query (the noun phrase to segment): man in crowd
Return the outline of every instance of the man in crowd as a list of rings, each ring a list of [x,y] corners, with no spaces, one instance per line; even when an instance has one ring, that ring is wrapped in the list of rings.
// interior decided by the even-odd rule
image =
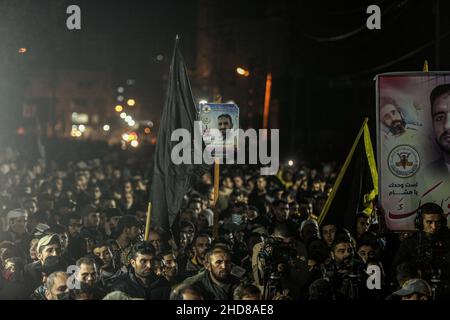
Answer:
[[[231,252],[226,247],[219,245],[211,247],[207,252],[205,259],[205,270],[196,275],[185,280],[184,284],[191,286],[200,292],[205,300],[231,300],[233,297],[233,291],[240,281],[231,274]]]
[[[154,271],[154,266],[155,250],[151,244],[144,242],[140,242],[132,246],[130,262],[129,260],[130,267],[128,272],[117,279],[112,285],[109,291],[120,291],[134,298],[141,298],[153,300],[167,300],[170,296],[170,285],[160,277],[157,276]]]

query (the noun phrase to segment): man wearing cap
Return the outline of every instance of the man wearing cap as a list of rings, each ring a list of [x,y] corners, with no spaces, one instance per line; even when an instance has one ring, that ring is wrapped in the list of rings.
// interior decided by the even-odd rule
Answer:
[[[25,266],[25,276],[30,282],[35,289],[41,284],[42,280],[42,266],[46,258],[50,256],[61,256],[61,246],[59,236],[56,234],[50,234],[44,236],[39,240],[36,248],[38,261],[29,264]]]
[[[432,291],[430,286],[424,279],[413,279],[407,280],[399,290],[393,293],[394,297],[395,296],[401,297],[401,300],[427,300],[431,299],[432,295]]]
[[[7,241],[14,243],[21,251],[25,257],[27,256],[29,243],[31,241],[31,237],[26,228],[28,213],[23,209],[15,209],[8,212],[6,219],[6,223],[9,229],[5,232],[0,233],[0,242]]]

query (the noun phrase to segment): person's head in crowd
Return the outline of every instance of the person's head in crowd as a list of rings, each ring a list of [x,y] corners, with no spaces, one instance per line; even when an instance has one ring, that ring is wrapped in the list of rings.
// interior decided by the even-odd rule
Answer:
[[[37,246],[39,239],[40,238],[34,238],[30,241],[29,252],[30,258],[32,262],[36,261],[38,260],[37,253]]]
[[[256,180],[256,187],[258,192],[266,192],[267,181],[265,177],[263,176],[259,176]]]
[[[161,271],[163,276],[169,281],[170,281],[175,278],[178,272],[178,266],[176,258],[172,250],[168,249],[164,249],[160,254],[159,257],[161,261]]]
[[[327,261],[330,256],[330,251],[328,246],[322,241],[318,239],[316,239],[311,241],[308,245],[307,249],[308,257],[308,265],[310,269],[310,271],[313,267],[322,265],[323,264]]]
[[[151,244],[147,242],[138,242],[133,246],[131,254],[130,264],[133,270],[136,277],[145,282],[148,277],[154,274],[154,268],[155,250]]]
[[[195,235],[195,228],[192,222],[185,220],[181,220],[180,223],[180,245],[184,248],[185,248],[191,245]]]
[[[233,177],[233,181],[235,189],[243,189],[244,187],[244,181],[241,175],[236,175]]]
[[[105,221],[106,226],[106,229],[110,230],[114,230],[117,226],[120,220],[123,215],[123,213],[120,209],[116,208],[109,208],[105,210],[104,211],[106,218],[106,223]]]
[[[38,259],[41,263],[42,264],[48,256],[60,256],[61,254],[61,245],[59,237],[57,234],[48,234],[39,239],[36,249],[37,251],[37,255]]]
[[[238,190],[233,190],[230,195],[229,200],[229,206],[232,206],[238,204],[244,204],[245,202],[245,195],[242,191]]]
[[[284,196],[284,189],[282,188],[278,188],[273,191],[273,192],[275,200],[286,200]]]
[[[62,257],[54,256],[48,256],[44,261],[44,262],[41,269],[43,282],[42,282],[44,286],[46,285],[49,275],[55,272],[60,271],[66,271],[67,269],[67,264]]]
[[[70,292],[67,285],[68,279],[68,274],[62,271],[58,271],[49,275],[46,284],[47,291],[46,289],[45,294],[47,300],[69,300],[70,296]]]
[[[195,217],[194,212],[192,209],[186,208],[185,209],[181,211],[180,216],[180,221],[188,221],[193,223],[195,221]]]
[[[146,223],[147,213],[147,209],[146,209],[144,204],[137,204],[137,205],[135,209],[135,214],[136,218],[144,224]]]
[[[274,219],[276,223],[282,223],[288,220],[289,216],[289,206],[287,202],[283,200],[275,200],[272,205],[274,214]]]
[[[336,225],[334,223],[330,222],[325,222],[321,224],[321,236],[324,242],[330,247],[332,244],[334,240],[337,229]]]
[[[38,210],[37,201],[32,198],[27,198],[23,203],[22,207],[28,214],[30,216],[34,215]]]
[[[211,277],[216,282],[222,283],[226,283],[231,273],[231,253],[229,249],[225,246],[221,245],[216,245],[208,249],[206,253],[205,260],[205,267]]]
[[[96,284],[97,280],[97,272],[95,263],[94,259],[86,257],[81,257],[83,258],[78,259],[76,263],[79,269],[78,270],[76,277],[78,281],[82,284],[84,284],[87,286],[92,287]]]
[[[314,193],[318,193],[322,192],[322,181],[319,179],[317,178],[312,181],[311,190]]]
[[[230,190],[230,192],[233,188],[233,180],[228,176],[224,176],[221,181],[221,185],[223,190]]]
[[[27,222],[27,216],[28,216],[27,212],[23,209],[15,209],[10,211],[9,211],[7,215],[7,221],[8,229],[12,232],[16,234],[21,235],[27,232],[26,228]]]
[[[83,218],[83,224],[85,228],[95,228],[99,225],[100,221],[100,215],[99,211],[96,207],[92,205],[87,205],[89,206],[85,206],[81,211],[81,214]]]
[[[148,242],[151,243],[155,250],[155,254],[157,255],[160,253],[161,247],[162,246],[165,239],[163,239],[163,232],[164,232],[161,228],[155,227],[151,227],[149,231],[149,235]]]
[[[392,295],[401,297],[401,300],[430,300],[432,295],[432,291],[430,285],[424,279],[411,279],[406,281],[399,290],[395,291]]]
[[[444,214],[442,207],[434,203],[426,203],[421,205],[418,211],[416,219],[418,220],[418,226],[419,230],[423,231],[427,235],[434,235],[438,234],[441,229],[445,227],[446,220]]]
[[[90,193],[91,198],[95,201],[100,201],[102,197],[102,193],[100,187],[97,185],[93,185],[91,189],[91,195]]]
[[[193,201],[190,201],[188,208],[192,210],[194,213],[194,217],[198,217],[196,216],[201,212],[202,208],[202,204],[201,200],[197,200]]]
[[[272,236],[275,238],[280,239],[283,243],[287,244],[291,244],[293,242],[295,235],[295,230],[289,225],[285,223],[281,224],[279,224],[275,226]]]
[[[134,197],[133,193],[129,192],[128,192],[124,194],[124,204],[127,209],[131,208],[133,206],[134,202]]]
[[[206,210],[204,210],[199,213],[196,220],[196,230],[200,231],[208,229],[213,223],[213,215],[211,214],[212,212],[208,209]]]
[[[138,237],[140,233],[140,224],[136,217],[131,215],[124,215],[119,221],[116,229],[118,237],[118,238],[122,238],[124,241],[131,242],[135,241]]]
[[[200,292],[195,288],[191,286],[184,284],[180,284],[173,289],[170,296],[170,300],[203,300],[203,298]]]
[[[112,209],[113,208],[117,208],[117,203],[115,199],[107,199],[103,201],[103,206],[104,210]]]
[[[257,286],[250,284],[240,284],[240,285],[236,287],[233,293],[233,300],[261,300],[261,294],[260,290]]]
[[[316,301],[328,301],[333,300],[333,292],[331,283],[326,279],[321,278],[314,281],[309,287],[309,300]]]
[[[375,251],[374,244],[368,241],[358,241],[356,249],[356,251],[358,255],[363,261],[363,262],[367,264],[369,262]]]
[[[252,206],[248,206],[246,212],[245,210],[244,218],[245,222],[250,224],[254,222],[258,217],[259,215],[258,210],[256,207]]]
[[[363,234],[368,231],[368,230],[370,226],[370,218],[366,214],[361,212],[356,215],[356,237],[358,238]]]
[[[334,261],[339,264],[342,263],[349,258],[353,257],[354,252],[353,247],[353,245],[349,237],[348,237],[343,234],[338,235],[340,236],[336,236],[334,241],[331,247],[331,256]]]
[[[212,177],[210,173],[204,173],[201,178],[202,183],[206,185],[212,185]]]
[[[56,193],[61,193],[63,191],[64,185],[63,179],[59,177],[55,177],[53,181],[53,191]]]
[[[82,218],[76,213],[71,213],[63,219],[64,222],[67,227],[67,231],[69,236],[73,238],[74,237],[76,237],[80,235],[81,227],[82,229],[83,223]]]
[[[112,251],[108,244],[105,242],[98,242],[94,244],[92,253],[101,260],[102,264],[102,267],[111,265],[113,260],[113,256]]]
[[[304,220],[301,224],[300,231],[301,237],[305,244],[307,244],[314,239],[320,239],[319,228],[318,224],[316,220],[308,219],[309,220]]]
[[[118,203],[122,200],[122,192],[120,188],[114,188],[112,192],[112,194],[113,200],[115,200],[117,204]]]
[[[125,181],[123,185],[123,188],[124,194],[128,193],[132,193],[133,191],[132,183],[129,181]]]
[[[194,260],[195,258],[198,264],[204,265],[205,261],[205,256],[207,251],[210,246],[212,241],[211,237],[207,234],[199,234],[194,238],[193,242],[193,246]]]
[[[61,251],[64,253],[67,249],[69,242],[67,241],[69,241],[67,233],[67,229],[65,226],[61,225],[53,225],[50,230],[51,233],[57,234],[60,240],[61,247]]]
[[[76,210],[76,204],[73,200],[66,198],[60,198],[55,204],[55,209],[62,218],[64,221],[64,217],[65,217]]]
[[[402,287],[404,283],[408,280],[412,279],[419,278],[419,272],[414,262],[410,261],[412,262],[407,262],[401,263],[397,265],[395,275],[395,279],[400,287]]]
[[[25,260],[20,257],[9,257],[4,260],[3,270],[2,275],[3,280],[6,281],[22,281],[24,277],[24,272]]]

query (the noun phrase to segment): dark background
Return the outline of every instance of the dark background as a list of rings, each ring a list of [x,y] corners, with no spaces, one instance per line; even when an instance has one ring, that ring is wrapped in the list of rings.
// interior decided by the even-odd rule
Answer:
[[[384,72],[421,70],[425,59],[429,61],[430,70],[449,70],[450,24],[447,14],[450,8],[449,1],[353,1],[231,0],[225,1],[183,0],[114,0],[52,0],[0,0],[0,7],[0,86],[1,136],[13,139],[20,121],[27,70],[34,67],[84,69],[107,68],[111,69],[113,82],[118,85],[126,79],[135,79],[134,95],[141,102],[142,116],[153,120],[157,126],[163,105],[171,54],[176,33],[181,36],[181,47],[188,68],[195,98],[214,99],[214,90],[219,90],[224,101],[233,100],[240,106],[242,127],[261,127],[265,77],[267,72],[272,72],[273,79],[270,127],[280,128],[282,158],[340,160],[345,157],[364,118],[368,115],[370,131],[375,132],[375,75]],[[82,30],[69,32],[66,27],[66,7],[72,4],[80,5],[82,14]],[[379,4],[382,13],[381,30],[369,30],[365,27],[367,16],[366,9],[369,4]],[[203,76],[200,58],[201,54],[209,56],[209,75]],[[236,66],[245,66],[252,74],[247,78],[239,77],[235,71]],[[102,43],[102,48],[81,45],[88,39],[96,39],[93,43]],[[26,55],[18,55],[16,49],[26,45],[28,51]],[[198,22],[205,21],[206,31]],[[157,59],[158,54],[164,56],[161,61]]]

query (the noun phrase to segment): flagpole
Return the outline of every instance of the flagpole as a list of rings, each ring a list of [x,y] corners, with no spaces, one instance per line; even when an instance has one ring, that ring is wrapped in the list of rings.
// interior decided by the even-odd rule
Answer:
[[[145,232],[144,241],[148,241],[149,237],[150,226],[151,218],[151,202],[149,201],[148,205],[146,221],[146,225]]]
[[[219,227],[218,229],[219,223],[219,216],[218,211],[216,205],[218,199],[219,193],[220,170],[220,166],[219,159],[215,157],[214,164],[214,207],[213,211],[214,215],[213,234],[213,239],[218,239],[219,235]]]
[[[328,198],[318,218],[318,223],[320,226],[328,212],[330,206],[340,185],[342,181],[346,171],[350,163],[358,143],[364,131],[364,129],[368,121],[368,118],[365,118],[363,123],[354,142],[350,151],[343,165],[333,186],[332,191]]]

